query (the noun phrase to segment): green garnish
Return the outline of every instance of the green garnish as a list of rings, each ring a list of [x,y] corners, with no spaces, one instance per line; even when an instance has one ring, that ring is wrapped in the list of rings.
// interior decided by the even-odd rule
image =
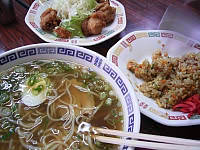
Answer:
[[[38,75],[34,74],[35,75],[31,75],[28,80],[27,84],[29,85],[27,86],[32,86],[36,83],[38,82]]]
[[[1,140],[4,141],[9,139],[10,137],[14,132],[9,132],[11,131],[7,132],[6,134],[2,135]]]
[[[83,88],[88,88],[88,84],[84,82],[82,85]]]
[[[111,98],[107,98],[105,102],[106,105],[111,106],[112,102],[112,99]]]
[[[37,87],[32,90],[36,92],[36,93],[40,93],[44,88],[44,86],[42,85],[38,85]]]
[[[13,113],[16,112],[17,108],[15,104],[14,103],[11,107],[11,109]]]
[[[69,66],[71,65],[67,64],[63,66],[63,69],[68,72],[70,72],[74,70]]]
[[[101,92],[100,95],[100,100],[102,100],[106,98],[107,96],[108,95],[104,92]],[[108,103],[109,103],[109,102],[108,101]]]
[[[84,79],[89,79],[90,77],[91,76],[87,73],[84,73],[80,76]]]
[[[30,87],[32,94],[36,96],[40,94],[46,87],[50,86],[50,84],[47,78],[42,74],[34,74],[32,75],[28,78],[26,83],[29,89]]]
[[[118,117],[118,113],[116,109],[113,109],[111,112],[113,117]]]
[[[102,143],[98,141],[96,141],[96,145],[98,148],[102,148]]]
[[[11,111],[8,107],[4,107],[0,106],[0,116],[2,117],[6,117],[10,116],[12,112]]]
[[[20,66],[19,66],[15,68],[15,72],[18,73],[24,73],[26,71],[24,67]]]
[[[48,117],[46,116],[43,121],[44,123],[44,129],[48,129],[47,128],[49,121]]]
[[[112,89],[110,85],[106,84],[105,83],[104,88],[106,91],[110,91]]]
[[[8,92],[4,91],[0,91],[0,104],[2,104],[8,102],[10,99],[10,94],[9,96]]]
[[[77,137],[80,141],[82,139],[81,135],[78,134]]]
[[[94,72],[90,72],[90,79],[92,79],[96,77],[98,75]]]
[[[151,69],[155,68],[154,67],[154,63],[152,63]]]
[[[121,122],[123,120],[123,116],[119,116],[117,120],[116,118],[116,122]]]

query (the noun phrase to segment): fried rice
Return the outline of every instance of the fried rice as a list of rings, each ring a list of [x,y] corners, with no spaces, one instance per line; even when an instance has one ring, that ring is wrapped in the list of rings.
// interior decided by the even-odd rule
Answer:
[[[146,96],[155,100],[160,107],[165,108],[171,108],[182,100],[195,94],[200,94],[200,53],[188,53],[181,57],[169,57],[167,53],[162,53],[159,49],[153,53],[152,58],[152,63],[145,59],[140,65],[134,60],[129,61],[127,67],[130,71],[134,73],[137,78],[144,80],[144,82],[140,85],[138,85],[139,90]]]

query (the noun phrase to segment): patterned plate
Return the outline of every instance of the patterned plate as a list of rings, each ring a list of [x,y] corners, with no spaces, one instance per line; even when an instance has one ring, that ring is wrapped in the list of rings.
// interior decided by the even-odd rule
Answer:
[[[116,44],[110,49],[106,57],[122,70],[128,78],[134,88],[134,90],[138,99],[141,112],[145,115],[162,124],[170,126],[184,126],[200,124],[200,115],[196,115],[189,119],[185,113],[170,110],[161,108],[156,104],[154,100],[146,97],[137,89],[136,84],[139,84],[143,82],[136,78],[133,73],[130,72],[126,67],[129,60],[134,59],[138,62],[142,62],[146,58],[150,60],[153,52],[158,49],[168,52],[169,56],[180,56],[188,52],[200,52],[200,42],[194,40],[184,36],[175,32],[168,31],[164,30],[146,30],[133,32],[127,35],[123,38]]]
[[[108,26],[104,28],[101,34],[83,38],[79,38],[65,39],[59,38],[50,33],[48,33],[44,31],[40,28],[40,17],[43,12],[49,7],[52,2],[52,0],[47,0],[42,3],[37,0],[35,0],[32,4],[25,18],[25,22],[32,31],[42,39],[47,42],[63,43],[72,44],[70,45],[88,46],[95,45],[102,42],[107,40],[111,38],[116,35],[122,31],[123,31],[126,26],[126,16],[124,7],[122,4],[115,0],[110,0],[110,4],[111,6],[116,8],[116,16],[114,22]]]

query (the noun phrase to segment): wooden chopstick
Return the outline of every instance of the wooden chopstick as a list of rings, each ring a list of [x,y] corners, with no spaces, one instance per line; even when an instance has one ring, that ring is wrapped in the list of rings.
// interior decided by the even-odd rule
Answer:
[[[197,146],[185,145],[170,144],[164,143],[149,142],[143,141],[131,140],[116,138],[101,136],[96,136],[96,134],[94,138],[99,141],[105,143],[115,144],[120,145],[124,145],[134,147],[138,147],[154,149],[163,150],[199,150],[200,148],[200,147]]]
[[[94,135],[95,139],[101,142],[113,144],[123,145],[135,147],[140,147],[153,149],[172,150],[200,150],[200,141],[196,140],[187,139],[170,137],[164,136],[152,135],[148,134],[136,133],[131,133],[117,130],[113,130],[100,128],[93,127],[96,132],[97,130],[97,133],[102,133],[108,135],[113,135],[121,137],[132,138],[132,139],[128,140],[130,139],[109,137],[104,136]],[[149,141],[139,141],[135,139],[147,140]]]
[[[127,132],[116,130],[107,129],[99,128],[94,127],[97,132],[109,135],[113,135],[123,137],[129,137],[133,139],[138,139],[152,141],[168,143],[178,144],[181,145],[185,145],[200,146],[200,145],[200,141],[196,140],[187,139],[179,138],[170,137],[164,136],[155,135],[139,133],[135,133]],[[199,150],[200,150],[200,148],[199,146]]]

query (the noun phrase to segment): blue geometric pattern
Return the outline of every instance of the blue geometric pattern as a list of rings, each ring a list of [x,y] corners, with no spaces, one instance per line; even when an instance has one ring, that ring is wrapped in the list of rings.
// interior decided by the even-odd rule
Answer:
[[[116,79],[117,75],[117,73],[112,69],[111,68],[110,76],[114,79]]]
[[[105,62],[103,69],[106,73],[110,74],[111,70],[110,66],[108,66]]]
[[[102,59],[98,57],[97,56],[94,62],[94,65],[98,67],[99,68],[100,68],[102,63]]]
[[[18,54],[19,58],[21,58],[29,56],[36,55],[36,49],[34,48],[30,49],[27,49],[19,51]]]
[[[125,99],[128,109],[128,114],[129,116],[132,112],[133,114],[133,105],[131,97],[132,96],[128,93],[125,97]]]
[[[128,132],[133,132],[134,124],[134,113],[133,115],[134,110],[132,101],[130,93],[128,93],[128,90],[122,79],[121,79],[119,75],[117,78],[117,73],[107,64],[105,63],[103,67],[103,70],[113,78],[121,90],[122,94],[125,95],[125,99],[127,106],[129,118],[128,125]],[[129,147],[125,146],[124,145],[123,150],[128,149],[128,148]]]
[[[127,150],[128,148],[128,146],[124,145],[123,148],[123,150]],[[126,138],[127,140],[131,140],[131,138]]]
[[[56,54],[56,48],[54,47],[43,47],[36,49],[38,50],[38,54]]]
[[[108,74],[115,80],[117,76],[117,74],[110,66],[105,63],[103,69],[107,74]]]
[[[127,150],[128,148],[128,146],[124,146],[123,149],[123,150]]]
[[[1,65],[5,64],[9,62],[17,59],[17,57],[16,53],[11,53],[13,54],[10,54],[6,56],[0,58],[0,65]]]
[[[133,132],[134,126],[134,114],[133,114],[129,116],[128,125],[128,132]]]
[[[92,62],[93,58],[93,56],[88,54],[81,51],[77,51],[76,56],[77,57],[85,60],[89,62]]]
[[[148,32],[149,37],[160,37],[160,32]]]
[[[133,132],[134,126],[134,114],[133,114],[129,116],[128,123],[128,132]],[[128,148],[128,146],[124,145],[123,148],[123,150],[127,150]],[[130,138],[125,138],[128,139],[132,139]]]
[[[58,54],[69,55],[70,56],[74,56],[75,54],[75,50],[71,49],[63,48],[58,48]]]
[[[123,95],[125,95],[128,91],[128,90],[122,79],[121,79],[119,76],[116,80],[117,85],[119,86]]]

